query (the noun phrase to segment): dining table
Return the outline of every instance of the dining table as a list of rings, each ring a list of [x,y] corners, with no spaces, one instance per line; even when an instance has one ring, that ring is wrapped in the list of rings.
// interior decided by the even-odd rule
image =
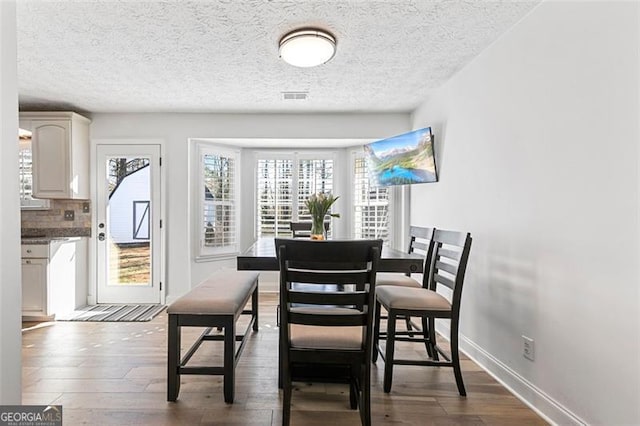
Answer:
[[[263,271],[278,271],[279,267],[276,255],[274,237],[260,237],[245,251],[237,256],[237,270]],[[424,257],[418,254],[397,250],[383,243],[383,247],[378,265],[378,272],[423,273]]]
[[[274,237],[260,237],[245,251],[237,256],[237,270],[258,271],[279,271],[279,264],[277,258]],[[424,257],[418,254],[395,250],[384,243],[378,265],[378,272],[419,273],[423,273]],[[303,365],[293,369],[292,376],[297,380],[305,380],[311,378],[324,381],[343,381],[349,379],[348,370],[343,367],[316,365]],[[279,356],[278,386],[282,389],[282,374],[281,357]],[[327,291],[331,291],[331,286],[325,286]],[[282,332],[279,339],[283,339]]]

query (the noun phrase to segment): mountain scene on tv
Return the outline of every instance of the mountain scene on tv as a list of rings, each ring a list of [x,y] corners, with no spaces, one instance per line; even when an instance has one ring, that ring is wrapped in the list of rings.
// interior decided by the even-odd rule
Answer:
[[[372,143],[364,146],[372,173],[375,177],[379,186],[400,185],[431,182],[437,182],[436,168],[434,158],[431,128],[429,127]]]

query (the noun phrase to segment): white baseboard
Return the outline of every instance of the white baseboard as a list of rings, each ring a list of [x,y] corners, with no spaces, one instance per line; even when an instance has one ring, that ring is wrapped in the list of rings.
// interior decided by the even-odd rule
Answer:
[[[164,304],[168,306],[178,299],[180,297],[172,296],[168,296],[165,298],[165,302]]]
[[[461,334],[459,345],[462,352],[482,368],[515,396],[549,423],[561,425],[586,425],[587,423],[575,414],[537,387],[467,337]],[[449,336],[449,329],[447,325],[441,323],[436,327],[439,334],[443,336]]]

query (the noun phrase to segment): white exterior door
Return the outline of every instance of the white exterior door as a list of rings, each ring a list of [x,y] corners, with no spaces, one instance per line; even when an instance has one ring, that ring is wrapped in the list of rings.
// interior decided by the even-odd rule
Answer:
[[[161,299],[161,258],[162,254],[161,233],[161,202],[160,145],[97,145],[97,201],[96,214],[97,220],[96,237],[97,302],[101,303],[159,303]]]

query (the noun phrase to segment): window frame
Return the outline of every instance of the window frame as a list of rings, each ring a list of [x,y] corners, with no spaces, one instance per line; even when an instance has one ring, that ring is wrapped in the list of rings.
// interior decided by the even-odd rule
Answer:
[[[193,175],[192,192],[197,208],[194,214],[194,224],[193,228],[195,257],[196,262],[214,261],[237,256],[240,252],[240,228],[242,195],[241,190],[241,149],[216,143],[198,141],[195,145],[195,158],[194,162],[197,166]],[[205,219],[204,172],[205,174],[204,159],[206,155],[222,156],[232,158],[234,163],[233,170],[233,199],[232,204],[234,208],[233,217],[235,227],[233,243],[219,247],[208,247],[204,245],[206,230],[202,225]]]
[[[151,204],[149,200],[132,200],[132,210],[133,214],[132,221],[132,239],[135,240],[142,240],[140,241],[150,240],[150,235],[152,228],[150,210],[150,204]],[[146,226],[147,232],[146,237],[139,237],[139,232],[140,226],[145,219],[146,217]],[[143,213],[142,220],[138,223],[137,219],[138,217],[137,215],[138,205],[145,205]]]

